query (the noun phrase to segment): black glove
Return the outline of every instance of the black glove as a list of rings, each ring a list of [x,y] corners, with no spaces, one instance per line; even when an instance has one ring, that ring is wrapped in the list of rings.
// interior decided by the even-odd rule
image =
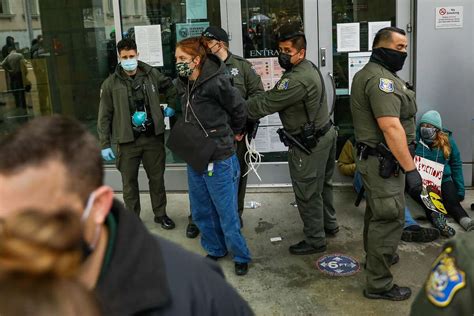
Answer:
[[[407,172],[406,173],[406,190],[409,194],[410,196],[414,198],[419,197],[422,191],[422,180],[421,176],[416,168],[412,170]]]
[[[30,92],[31,90],[31,85],[26,85],[24,88],[25,92]]]

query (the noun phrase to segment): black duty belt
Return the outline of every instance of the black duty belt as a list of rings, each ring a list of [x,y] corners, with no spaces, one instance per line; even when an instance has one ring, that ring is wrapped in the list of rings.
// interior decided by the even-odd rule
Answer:
[[[330,130],[333,125],[333,124],[332,120],[329,120],[323,127],[316,131],[316,137],[318,138],[323,136]]]

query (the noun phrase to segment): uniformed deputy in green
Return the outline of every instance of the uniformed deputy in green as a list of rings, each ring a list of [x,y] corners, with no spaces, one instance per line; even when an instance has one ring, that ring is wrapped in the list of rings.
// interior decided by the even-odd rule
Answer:
[[[314,135],[319,141],[316,146],[310,149],[310,155],[308,155],[294,145],[290,145],[288,153],[288,161],[291,179],[298,207],[304,226],[305,240],[289,247],[290,253],[300,255],[322,252],[326,250],[326,234],[335,235],[339,229],[333,204],[333,193],[332,178],[335,167],[336,141],[337,133],[330,119],[323,82],[319,71],[313,63],[306,59],[306,41],[304,33],[290,25],[285,25],[279,28],[279,63],[285,71],[282,77],[273,89],[249,99],[248,104],[248,113],[250,118],[258,119],[267,115],[278,112],[285,130],[296,138],[301,139],[302,126],[308,123],[314,123],[315,128]]]
[[[407,39],[403,30],[390,26],[379,31],[374,39],[372,55],[368,64],[354,76],[351,93],[351,107],[355,132],[357,153],[356,166],[361,175],[366,192],[366,209],[364,221],[364,247],[366,254],[366,270],[367,284],[363,294],[368,298],[377,299],[400,300],[408,299],[412,293],[409,288],[395,286],[390,269],[391,265],[399,261],[396,252],[403,228],[405,199],[404,200],[405,178],[408,191],[415,195],[421,193],[421,178],[415,167],[408,145],[415,140],[415,117],[417,109],[414,92],[407,87],[405,82],[397,76],[396,72],[402,69],[406,57]],[[397,172],[396,160],[403,171]],[[383,146],[391,151],[387,153]]]
[[[474,278],[474,233],[465,233],[447,242],[442,252],[434,262],[430,273],[425,283],[412,304],[411,315],[415,316],[422,315],[474,315],[474,294],[473,290]]]
[[[163,75],[156,69],[147,64],[137,60],[138,55],[135,41],[127,38],[120,41],[117,46],[120,63],[117,67],[115,73],[109,76],[102,84],[98,117],[98,132],[103,158],[108,161],[116,159],[116,165],[122,176],[123,190],[123,196],[127,208],[139,215],[141,209],[139,196],[138,177],[139,167],[142,162],[149,180],[151,202],[156,221],[165,229],[171,229],[175,227],[174,222],[166,215],[166,195],[164,181],[165,160],[164,137],[164,116],[173,116],[176,103],[176,90],[171,80]],[[163,111],[160,106],[159,92],[164,93],[168,107]],[[112,143],[118,143],[116,154],[111,147]]]
[[[260,77],[255,71],[251,63],[239,56],[232,54],[229,50],[229,37],[225,30],[216,26],[209,26],[202,34],[203,43],[211,54],[215,55],[225,63],[228,75],[232,77],[234,86],[238,89],[242,97],[246,99],[264,91],[263,85]],[[248,176],[243,176],[248,172],[248,167],[245,161],[245,155],[247,151],[245,141],[242,137],[242,140],[238,141],[236,154],[239,161],[241,175],[238,190],[238,211],[242,223],[242,217]],[[197,226],[193,223],[191,218],[187,228],[186,233],[187,238],[195,238],[199,233]],[[250,121],[248,125],[253,124]]]

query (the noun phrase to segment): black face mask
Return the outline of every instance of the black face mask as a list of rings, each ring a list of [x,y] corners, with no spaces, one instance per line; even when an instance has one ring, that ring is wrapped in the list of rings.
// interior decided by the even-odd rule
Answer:
[[[379,47],[374,49],[372,53],[371,59],[385,66],[389,70],[394,73],[395,73],[401,70],[407,57],[407,53],[398,51],[392,49]]]
[[[420,129],[420,133],[421,137],[426,144],[431,145],[434,141],[436,138],[436,134],[437,136],[438,129],[433,127],[421,127]]]
[[[291,64],[291,59],[294,55],[293,56],[285,53],[281,52],[278,57],[278,61],[280,66],[287,71],[291,69],[293,66],[292,62]]]

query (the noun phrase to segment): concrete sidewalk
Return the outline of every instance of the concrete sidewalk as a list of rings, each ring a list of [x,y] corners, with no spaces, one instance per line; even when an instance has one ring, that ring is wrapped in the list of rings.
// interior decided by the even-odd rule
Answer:
[[[234,265],[229,257],[219,261],[229,281],[249,303],[257,315],[408,315],[412,301],[398,302],[365,299],[361,293],[365,283],[363,270],[354,276],[346,277],[332,277],[322,274],[316,267],[315,263],[323,254],[340,253],[352,256],[361,262],[364,258],[362,239],[363,218],[365,202],[358,208],[354,207],[355,193],[349,188],[337,188],[335,192],[335,205],[341,230],[336,237],[328,239],[328,250],[322,254],[303,256],[294,256],[289,254],[287,247],[303,239],[302,224],[297,209],[289,204],[295,199],[289,189],[276,190],[269,193],[247,193],[246,201],[259,201],[262,207],[244,210],[244,226],[243,231],[254,259],[247,276],[237,277],[234,273]],[[430,270],[430,265],[437,255],[445,239],[440,239],[432,243],[420,244],[400,242],[399,248],[400,262],[392,268],[397,285],[410,286],[416,295]],[[189,207],[188,195],[184,193],[168,193],[168,214],[177,224],[176,230],[166,231],[154,223],[148,194],[141,194],[142,208],[142,219],[151,231],[180,245],[189,250],[204,256],[205,254],[200,245],[199,238],[193,240],[185,238],[185,231]],[[464,205],[470,215],[474,215],[469,209],[470,202],[474,202],[474,191],[467,191]],[[415,216],[423,214],[422,210],[409,201],[409,205]],[[282,242],[271,244],[270,237],[283,237]],[[459,235],[465,233],[461,227],[452,223]],[[420,224],[429,225],[427,221],[421,220]],[[121,200],[121,194],[116,195]]]

